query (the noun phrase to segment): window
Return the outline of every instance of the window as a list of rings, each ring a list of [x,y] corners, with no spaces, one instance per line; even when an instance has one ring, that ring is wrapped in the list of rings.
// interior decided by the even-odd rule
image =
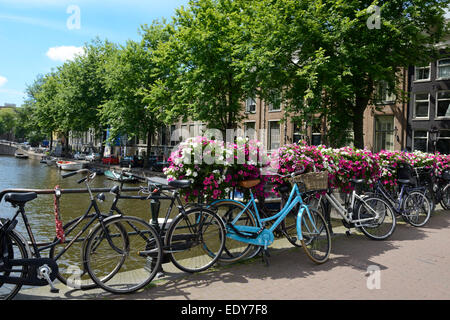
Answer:
[[[425,130],[416,130],[414,131],[413,132],[413,144],[412,148],[414,152],[416,150],[424,152],[428,152],[428,132]]]
[[[273,94],[272,92],[270,99],[269,97],[268,106],[268,111],[271,112],[276,111],[280,111],[281,109],[281,97],[279,93],[274,92]]]
[[[436,146],[436,150],[441,153],[444,154],[450,154],[450,130],[440,130],[440,136],[437,142]]]
[[[176,125],[171,125],[170,130],[171,136],[170,145],[173,146],[174,146],[179,139],[179,138],[175,133],[176,129]]]
[[[450,91],[438,91],[437,94],[437,104],[436,117],[441,118],[450,118]]]
[[[269,124],[269,139],[268,144],[269,150],[275,150],[279,148],[280,146],[280,125],[278,121],[270,121]]]
[[[394,116],[377,116],[375,119],[375,152],[378,152],[382,150],[394,151]]]
[[[317,123],[313,124],[312,128],[311,145],[315,145],[316,146],[321,144],[321,123]]]
[[[255,122],[245,122],[244,127],[244,135],[250,139],[256,139]]]
[[[439,79],[450,78],[450,59],[442,59],[437,61],[437,78]]]
[[[377,86],[376,99],[378,104],[382,104],[391,103],[395,102],[396,98],[396,94],[392,93],[387,82],[385,81],[380,81]]]
[[[294,124],[293,141],[293,143],[296,143],[302,140],[303,140],[303,135],[301,127],[299,124]]]
[[[256,111],[256,102],[254,98],[253,97],[249,97],[246,101],[246,112],[255,113]]]
[[[416,93],[415,96],[414,101],[413,118],[428,118],[429,116],[429,94],[427,93]]]
[[[415,67],[414,80],[415,81],[423,81],[430,80],[430,64],[429,66],[419,67]]]

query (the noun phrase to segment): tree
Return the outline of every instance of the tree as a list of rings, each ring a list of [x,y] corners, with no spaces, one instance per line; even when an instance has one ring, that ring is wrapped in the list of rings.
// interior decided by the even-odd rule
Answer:
[[[364,148],[363,127],[363,113],[374,98],[374,88],[379,81],[385,81],[401,96],[396,88],[397,79],[396,74],[400,69],[426,62],[437,53],[433,45],[447,33],[444,12],[450,1],[350,1],[265,0],[252,3],[244,9],[245,25],[252,37],[247,44],[250,53],[246,58],[242,66],[242,73],[252,69],[254,86],[268,90],[272,88],[283,91],[288,114],[294,114],[298,120],[305,122],[317,116],[323,117],[328,123],[329,136],[334,144],[342,144],[345,139],[346,128],[353,128],[355,147]],[[370,23],[375,17],[374,4],[380,8],[379,27]]]
[[[204,122],[210,127],[224,131],[229,128],[235,128],[240,121],[245,117],[242,111],[242,101],[250,94],[246,87],[245,74],[240,73],[240,62],[247,53],[248,47],[241,45],[249,39],[249,34],[242,32],[241,23],[242,23],[241,8],[244,2],[228,0],[199,0],[189,2],[188,8],[181,8],[177,10],[172,25],[168,27],[171,33],[169,40],[161,45],[155,53],[155,58],[161,68],[166,70],[163,77],[158,80],[152,88],[147,97],[148,101],[153,101],[163,108],[166,122],[170,122],[181,117]]]
[[[147,137],[147,156],[151,154],[151,141],[152,137],[162,125],[161,116],[161,110],[158,104],[145,98],[155,81],[161,77],[161,71],[157,66],[153,58],[153,53],[157,48],[160,42],[166,41],[168,36],[164,25],[156,22],[149,26],[142,26],[142,38],[140,42],[130,41],[110,56],[105,66],[104,80],[105,88],[109,95],[109,99],[102,104],[101,111],[102,121],[110,127],[110,139],[114,139],[121,135],[126,133],[128,137]],[[145,158],[145,166],[148,166],[148,157]]]

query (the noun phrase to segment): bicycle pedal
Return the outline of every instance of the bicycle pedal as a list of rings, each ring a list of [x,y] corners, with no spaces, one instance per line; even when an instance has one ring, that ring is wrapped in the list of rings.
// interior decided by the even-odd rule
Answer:
[[[349,238],[351,236],[351,232],[348,230],[347,229],[346,234]]]

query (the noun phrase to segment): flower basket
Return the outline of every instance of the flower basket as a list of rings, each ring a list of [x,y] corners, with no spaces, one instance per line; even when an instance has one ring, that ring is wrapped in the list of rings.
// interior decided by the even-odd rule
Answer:
[[[313,172],[299,175],[293,178],[292,179],[292,183],[300,183],[303,185],[299,187],[301,191],[304,187],[304,192],[320,191],[328,189],[328,173],[326,170],[321,172]]]

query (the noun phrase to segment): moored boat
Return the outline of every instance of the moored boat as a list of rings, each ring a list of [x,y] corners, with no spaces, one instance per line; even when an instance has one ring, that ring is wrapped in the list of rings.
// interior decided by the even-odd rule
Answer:
[[[62,170],[70,171],[74,171],[79,170],[83,168],[85,164],[80,162],[70,161],[64,161],[60,160],[62,161],[56,161],[57,166]]]
[[[28,157],[28,155],[20,152],[15,152],[15,155],[13,155],[17,158],[22,159],[27,159]]]
[[[137,179],[133,177],[123,176],[121,178],[121,174],[116,172],[113,170],[106,170],[105,172],[104,170],[104,175],[109,179],[114,181],[127,182],[136,182],[137,180]]]

